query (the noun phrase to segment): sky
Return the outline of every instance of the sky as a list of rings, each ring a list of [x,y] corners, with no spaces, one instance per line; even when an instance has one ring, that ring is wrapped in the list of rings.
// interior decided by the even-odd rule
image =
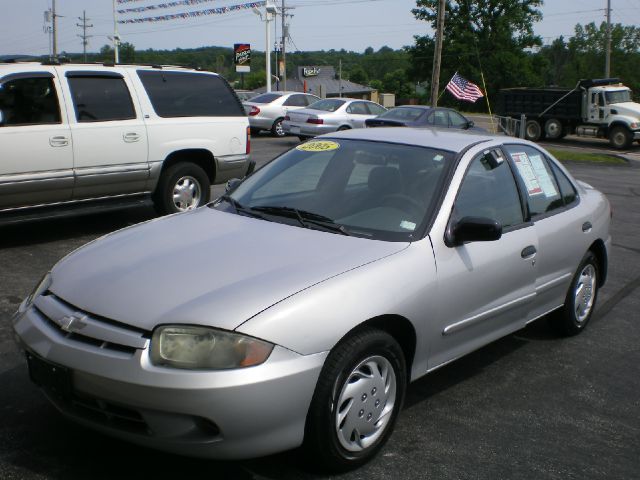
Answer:
[[[416,0],[286,0],[286,7],[295,7],[287,12],[293,16],[288,18],[291,41],[287,46],[287,51],[343,49],[361,52],[370,45],[376,50],[385,45],[395,49],[414,44],[413,36],[432,33],[428,24],[415,20],[411,12]],[[265,51],[265,25],[250,8],[225,14],[149,23],[118,25],[121,40],[133,44],[137,50],[158,49],[191,48],[205,46],[219,46],[232,47],[234,43],[251,43],[252,49]],[[0,54],[23,54],[40,55],[49,53],[50,38],[44,31],[44,11],[51,7],[52,0],[0,0]],[[113,35],[113,0],[55,0],[58,16],[58,52],[82,52],[80,21],[84,10],[91,26],[88,30],[88,52],[96,52],[104,45],[111,42],[108,37]],[[605,19],[606,0],[545,0],[542,9],[544,20],[535,25],[535,33],[541,36],[546,45],[561,35],[571,37],[575,23],[585,24],[594,21],[598,24]],[[118,14],[121,20],[244,4],[253,0],[191,0],[199,4],[149,12]],[[640,26],[640,0],[612,0],[612,22]],[[177,0],[119,0],[116,9],[124,9],[156,5]],[[281,35],[279,20],[276,28],[272,21],[270,33],[272,45],[274,34]],[[274,0],[280,6],[282,0]]]

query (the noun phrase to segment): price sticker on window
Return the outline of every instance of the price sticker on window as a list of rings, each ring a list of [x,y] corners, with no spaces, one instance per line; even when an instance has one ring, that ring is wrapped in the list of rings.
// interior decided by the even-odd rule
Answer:
[[[300,151],[313,152],[322,152],[336,150],[341,146],[337,142],[331,141],[311,141],[300,145],[295,148]]]

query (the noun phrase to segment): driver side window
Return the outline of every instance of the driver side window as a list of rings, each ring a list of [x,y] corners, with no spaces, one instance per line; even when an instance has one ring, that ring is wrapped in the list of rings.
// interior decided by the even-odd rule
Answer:
[[[460,219],[466,216],[487,218],[498,221],[504,229],[521,224],[524,219],[520,198],[514,178],[507,161],[502,156],[492,157],[492,152],[485,152],[477,157],[472,161],[459,190],[454,209],[456,219]]]

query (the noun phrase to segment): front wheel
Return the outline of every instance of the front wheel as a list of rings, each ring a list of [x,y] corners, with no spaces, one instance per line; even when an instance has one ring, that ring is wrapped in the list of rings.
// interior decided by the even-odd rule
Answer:
[[[404,355],[397,341],[387,333],[376,329],[365,329],[348,337],[337,345],[328,357],[320,375],[308,414],[303,447],[308,457],[322,469],[333,471],[342,471],[354,468],[370,460],[389,438],[404,399],[407,377]]]
[[[283,137],[287,134],[286,133],[283,128],[282,123],[283,119],[279,117],[273,124],[271,130],[271,134],[276,137]]]
[[[160,214],[169,214],[191,210],[203,205],[209,201],[210,197],[210,182],[208,177],[204,170],[199,166],[193,163],[187,162],[181,162],[170,167],[162,173],[154,197],[154,203]]]
[[[633,133],[626,128],[622,126],[616,126],[611,129],[609,136],[609,139],[612,146],[617,149],[626,149],[630,147],[633,141]]]
[[[570,336],[578,334],[585,328],[592,316],[596,304],[599,281],[599,270],[597,258],[590,250],[583,258],[572,281],[563,306],[561,309],[553,313],[550,318],[551,323],[555,330],[559,333],[566,336]]]

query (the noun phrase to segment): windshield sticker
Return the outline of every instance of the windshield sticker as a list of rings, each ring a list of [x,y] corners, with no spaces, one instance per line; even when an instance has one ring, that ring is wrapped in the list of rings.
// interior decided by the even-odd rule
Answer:
[[[541,156],[537,155],[530,155],[529,158],[534,171],[537,177],[540,186],[544,194],[547,198],[558,196],[558,193],[554,184],[546,168]]]
[[[337,142],[331,141],[311,141],[300,145],[296,147],[296,150],[310,152],[320,152],[336,150],[341,146]]]
[[[414,231],[416,227],[416,223],[405,220],[402,220],[400,224],[400,228],[407,230]]]
[[[542,194],[544,193],[539,183],[529,158],[525,152],[519,152],[511,154],[520,175],[525,184],[528,194],[532,196]]]

